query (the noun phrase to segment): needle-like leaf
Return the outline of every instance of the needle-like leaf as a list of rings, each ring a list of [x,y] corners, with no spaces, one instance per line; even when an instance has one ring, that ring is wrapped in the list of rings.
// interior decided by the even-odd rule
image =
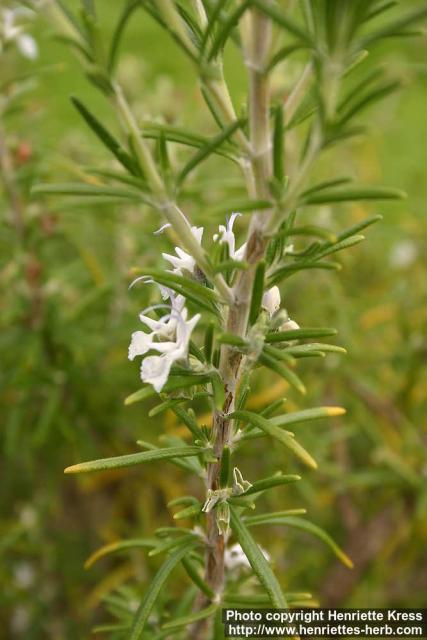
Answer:
[[[271,421],[253,412],[245,410],[239,410],[230,415],[231,418],[238,419],[249,423],[263,431],[268,435],[276,439],[289,449],[307,465],[312,468],[317,468],[317,464],[310,454],[295,440],[293,436],[276,425]]]
[[[66,468],[64,472],[68,474],[73,473],[82,473],[108,470],[138,465],[142,463],[171,458],[177,458],[189,456],[196,456],[204,451],[201,447],[190,446],[188,447],[176,447],[172,448],[158,449],[115,457],[96,460],[77,464]]]
[[[173,570],[182,560],[186,556],[195,548],[197,541],[191,540],[186,542],[172,553],[165,561],[159,570],[151,584],[145,591],[145,594],[139,607],[135,615],[128,640],[140,640],[144,630],[147,621],[157,599],[166,581]]]
[[[231,527],[241,546],[254,572],[266,590],[272,605],[277,608],[287,608],[287,603],[283,594],[279,583],[271,568],[269,563],[264,556],[261,550],[249,532],[236,507],[230,504],[230,521]]]
[[[349,568],[353,568],[353,563],[347,555],[334,541],[328,533],[313,523],[297,516],[291,516],[281,512],[262,515],[245,517],[245,522],[248,526],[269,525],[283,525],[293,527],[307,532],[315,536],[327,544],[339,559]]]

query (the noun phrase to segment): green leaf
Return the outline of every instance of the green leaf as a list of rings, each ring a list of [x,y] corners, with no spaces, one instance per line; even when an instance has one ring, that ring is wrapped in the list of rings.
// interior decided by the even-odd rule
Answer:
[[[135,615],[128,640],[140,640],[146,624],[157,598],[161,592],[167,579],[172,571],[182,560],[197,545],[196,541],[188,541],[173,552],[165,561],[157,573],[154,579],[149,587],[146,591],[141,603]]]
[[[249,526],[268,525],[278,524],[296,528],[312,534],[324,542],[347,567],[353,568],[353,564],[351,560],[339,546],[334,541],[329,534],[315,524],[300,517],[286,515],[282,512],[276,512],[276,513],[254,516],[245,517],[245,523]]]
[[[368,14],[365,19],[365,21],[368,21],[373,19],[384,12],[392,8],[398,4],[398,0],[388,0],[381,5],[377,7],[374,7]]]
[[[221,26],[217,29],[217,33],[213,39],[211,47],[207,57],[209,61],[216,57],[217,55],[224,46],[232,30],[238,23],[240,18],[252,3],[252,0],[244,0],[241,5],[236,8],[232,13],[228,15],[227,19],[222,22]]]
[[[312,40],[309,33],[301,28],[299,24],[293,21],[288,14],[281,10],[273,4],[265,1],[266,0],[252,0],[252,4],[257,7],[259,11],[270,17],[273,21],[293,35],[297,37],[300,41],[307,45],[312,45]]]
[[[230,478],[231,462],[231,451],[228,445],[225,445],[222,453],[221,460],[220,477],[219,484],[220,488],[224,488],[228,486]]]
[[[69,9],[65,3],[61,0],[56,0],[56,3],[62,13],[73,30],[75,30],[78,34],[86,39],[86,35],[79,21]]]
[[[253,284],[250,307],[249,314],[249,326],[253,325],[257,320],[261,309],[261,305],[264,291],[265,262],[261,261],[257,265],[255,274]]]
[[[168,552],[175,548],[193,540],[197,541],[200,545],[201,541],[199,536],[194,533],[190,533],[190,534],[179,537],[178,538],[170,539],[165,542],[156,545],[153,549],[150,550],[148,554],[150,557],[157,555],[161,553]]]
[[[269,604],[270,600],[265,594],[240,594],[238,593],[234,594],[224,593],[222,600],[222,604],[227,607],[259,607]],[[284,597],[288,604],[289,605],[295,602],[299,602],[305,600],[311,600],[313,596],[309,593],[301,592],[285,592]]]
[[[218,302],[218,297],[214,290],[207,287],[201,284],[195,280],[175,273],[171,273],[162,269],[150,268],[145,268],[137,272],[143,277],[148,277],[153,279],[156,283],[161,284],[170,288],[182,295],[197,306],[201,306],[209,312],[217,314],[217,310],[214,304]]]
[[[295,603],[303,601],[309,601],[313,599],[313,597],[311,593],[303,592],[287,592],[286,591],[285,596],[288,600],[289,603]]]
[[[84,569],[89,569],[92,565],[100,559],[112,553],[119,553],[125,550],[139,548],[145,548],[152,549],[157,543],[156,539],[140,538],[136,539],[119,540],[105,545],[100,548],[89,556],[84,565]]]
[[[159,165],[161,169],[162,176],[166,185],[170,185],[172,173],[172,168],[168,150],[167,141],[165,135],[161,133],[157,140],[157,153],[156,157],[158,160]]]
[[[275,67],[282,62],[293,53],[304,48],[301,43],[285,46],[278,50],[276,54],[272,58],[269,63],[267,67],[267,74]]]
[[[199,501],[194,496],[190,495],[183,495],[169,501],[167,504],[168,507],[178,506],[186,504],[186,505],[190,504],[191,505],[199,504]]]
[[[287,604],[283,594],[279,583],[270,566],[259,547],[250,534],[237,509],[232,505],[230,505],[230,525],[248,560],[254,572],[266,590],[270,599],[271,604],[276,608],[287,608]]]
[[[116,26],[112,37],[108,57],[108,69],[110,72],[114,69],[120,44],[125,28],[130,18],[135,10],[141,7],[141,0],[130,0],[124,7]]]
[[[301,196],[304,198],[310,194],[316,193],[320,191],[323,191],[332,187],[340,186],[344,184],[347,184],[353,180],[348,177],[342,177],[335,179],[321,182],[314,185],[308,189],[302,192]]]
[[[270,355],[264,349],[261,353],[258,359],[260,363],[274,371],[279,375],[285,379],[288,383],[296,389],[302,394],[306,394],[306,389],[304,385],[298,376],[292,371],[287,367],[283,365]]]
[[[92,628],[92,632],[97,634],[101,633],[105,634],[106,633],[112,633],[116,632],[118,633],[128,631],[130,627],[128,623],[120,623],[114,624],[106,624],[96,625]]]
[[[366,219],[361,222],[356,224],[344,231],[339,234],[337,239],[340,241],[357,234],[361,231],[373,224],[382,220],[384,218],[380,215],[375,215]]]
[[[210,376],[205,374],[200,375],[195,373],[194,375],[178,376],[171,376],[160,393],[168,393],[188,388],[197,385],[203,385],[210,381]],[[146,399],[156,394],[157,393],[151,385],[148,385],[130,395],[126,398],[124,403],[126,406]]]
[[[176,527],[178,526],[173,527],[169,527],[160,527],[156,529],[155,534],[158,538],[169,538],[172,536],[181,536],[185,534],[191,534],[195,535],[193,530],[183,527]],[[155,544],[159,544],[158,540]]]
[[[182,183],[189,173],[201,163],[204,159],[210,155],[225,142],[230,139],[235,131],[240,128],[245,123],[245,119],[240,119],[225,127],[220,133],[214,137],[205,145],[199,149],[183,168],[179,174],[177,182]]]
[[[282,405],[286,402],[286,398],[279,398],[266,406],[260,413],[260,414],[266,418],[268,418],[272,416],[278,409],[282,407]],[[240,408],[244,408],[242,407],[237,407]]]
[[[341,416],[346,413],[345,409],[340,407],[331,406],[329,407],[319,407],[281,415],[270,418],[271,423],[281,427],[309,421],[332,417]]]
[[[268,605],[270,602],[270,597],[264,594],[248,594],[250,595],[242,594],[232,594],[224,593],[222,599],[222,604],[226,607],[256,607],[264,605]]]
[[[131,157],[114,137],[96,117],[93,113],[89,111],[85,105],[76,97],[71,97],[71,101],[82,117],[98,138],[104,145],[129,172],[133,175],[139,175],[140,173],[137,162]]]
[[[99,196],[95,198],[91,196],[85,197],[73,197],[61,202],[60,204],[55,204],[54,211],[59,213],[66,211],[78,212],[80,213],[89,211],[96,215],[104,215],[106,214],[110,216],[113,211],[111,208],[114,205],[118,205],[123,204],[124,200],[122,197],[114,196]],[[108,205],[109,210],[106,209]],[[148,199],[146,203],[148,205]]]
[[[337,270],[341,270],[341,265],[335,262],[323,261],[308,261],[306,262],[299,260],[284,266],[272,273],[269,279],[269,285],[271,286],[301,270],[314,269]]]
[[[248,347],[249,343],[245,339],[238,336],[234,334],[228,333],[222,333],[217,336],[217,342],[220,344],[226,344],[244,349]]]
[[[318,354],[319,352],[323,355],[327,352],[346,354],[347,352],[345,348],[336,345],[332,345],[324,343],[313,343],[309,344],[305,344],[292,346],[286,348],[286,352],[292,355],[297,358],[299,357],[303,357],[314,353]]]
[[[317,464],[310,454],[288,433],[273,423],[261,416],[252,412],[245,410],[239,410],[230,415],[231,418],[245,421],[260,429],[268,435],[276,439],[289,449],[307,465],[312,468],[317,468]]]
[[[266,342],[269,343],[282,342],[312,338],[317,338],[334,336],[338,333],[336,329],[332,328],[302,328],[285,331],[267,333],[266,338]]]
[[[189,456],[196,456],[204,451],[201,447],[190,446],[188,447],[178,447],[163,449],[157,449],[144,452],[131,454],[115,457],[96,460],[77,464],[66,468],[64,473],[68,474],[73,473],[81,473],[101,471],[132,466],[142,463],[171,458],[177,458]]]
[[[197,457],[181,457],[179,458],[171,458],[170,462],[175,465],[200,477],[203,476],[203,468]],[[162,435],[160,438],[161,442],[167,447],[172,447],[170,448],[187,446],[185,442],[176,436],[172,436]],[[150,450],[151,451],[158,450],[161,448],[139,439],[136,444],[142,448]]]
[[[168,410],[173,408],[183,402],[183,398],[173,398],[170,400],[168,400],[161,403],[152,408],[148,413],[148,417],[154,417]]]
[[[306,205],[340,202],[347,202],[363,200],[399,200],[405,198],[406,194],[402,190],[384,187],[362,187],[358,188],[333,190],[310,194],[303,199],[302,203]]]
[[[67,36],[62,34],[54,34],[53,39],[57,41],[73,48],[89,63],[93,63],[93,58],[91,52],[85,44],[77,39],[71,36]]]
[[[218,20],[220,19],[222,10],[227,0],[216,0],[216,4],[214,6],[212,11],[209,15],[209,20],[201,41],[201,50],[204,54],[205,47],[212,32]]]
[[[202,506],[199,502],[186,508],[174,514],[173,519],[175,520],[190,519],[199,516],[201,513]]]
[[[254,482],[252,486],[239,497],[251,495],[262,492],[274,487],[299,481],[301,477],[297,475],[290,475],[292,474],[284,475],[280,472],[268,478],[267,478]]]
[[[368,73],[363,75],[362,79],[357,82],[342,99],[339,103],[337,109],[339,113],[343,111],[354,99],[359,97],[364,90],[377,80],[381,79],[384,74],[384,69],[378,66]]]
[[[344,415],[346,412],[344,408],[338,407],[319,407],[317,408],[309,409],[280,415],[269,418],[270,423],[282,427],[300,423],[325,418],[329,418]],[[265,434],[259,429],[252,429],[245,434],[244,433],[242,440],[257,438]]]
[[[177,3],[177,8],[178,12],[183,20],[187,26],[191,37],[197,48],[198,48],[201,40],[202,35],[202,31],[199,25],[198,21],[188,10],[184,8],[184,3]]]
[[[201,149],[207,146],[212,141],[209,137],[194,133],[194,132],[185,128],[172,125],[168,125],[161,123],[150,122],[143,125],[142,134],[144,138],[158,140],[161,135],[164,135],[167,141]],[[225,142],[224,144],[212,150],[212,153],[225,157],[233,161],[237,161],[233,147]]]
[[[177,416],[185,425],[193,435],[197,439],[203,439],[203,432],[198,425],[197,421],[193,413],[184,409],[183,407],[175,406],[172,409]]]
[[[393,93],[401,88],[401,83],[398,81],[395,81],[382,85],[363,95],[356,101],[349,105],[348,109],[343,114],[339,116],[339,126],[341,127],[353,118],[357,114],[361,111],[390,94]]]
[[[263,348],[264,353],[268,356],[279,361],[282,360],[286,362],[290,367],[294,367],[296,364],[296,360],[291,353],[287,350],[282,350],[265,344]]]
[[[241,270],[246,270],[249,266],[247,262],[239,261],[232,259],[222,261],[214,266],[214,273],[228,273],[236,269]]]
[[[286,123],[286,130],[289,131],[304,122],[314,114],[318,109],[318,101],[317,96],[313,90],[307,92],[291,119],[291,120]]]
[[[201,87],[201,92],[207,106],[214,120],[220,129],[224,129],[225,125],[221,114],[215,100],[212,96],[209,86],[202,82]]]
[[[211,321],[207,326],[205,331],[204,346],[204,354],[207,363],[212,363],[212,357],[214,349],[215,333],[215,324]]]
[[[416,25],[427,16],[427,7],[423,5],[413,11],[391,22],[387,25],[376,31],[368,35],[360,44],[361,48],[364,48],[374,42],[383,38],[391,37],[403,32],[409,27],[414,24]]]
[[[365,240],[365,236],[361,235],[355,235],[350,237],[331,245],[329,244],[324,248],[320,247],[318,251],[315,254],[317,258],[321,258],[351,247]]]
[[[139,190],[147,190],[147,184],[145,180],[142,176],[135,176],[112,169],[107,169],[90,166],[85,168],[85,173],[91,176],[95,176],[114,181],[134,187]]]
[[[220,411],[223,407],[225,402],[225,392],[224,383],[218,371],[213,371],[210,376],[212,387],[215,408]]]
[[[322,351],[318,349],[306,349],[302,348],[301,350],[297,350],[296,353],[292,352],[292,355],[296,362],[298,359],[309,358],[324,358],[326,354]],[[300,345],[303,347],[306,345]],[[288,353],[291,353],[290,349]]]
[[[104,185],[102,186],[83,183],[65,183],[45,184],[41,183],[35,185],[32,189],[32,194],[55,195],[82,196],[95,197],[103,196],[112,197],[118,199],[126,199],[134,201],[144,201],[143,195],[134,189],[130,189],[121,187],[116,187]]]
[[[199,611],[177,619],[170,622],[166,624],[161,627],[165,630],[169,630],[176,629],[189,625],[193,623],[207,618],[214,614],[218,610],[219,605],[215,603]]]
[[[278,104],[274,110],[274,122],[273,145],[273,174],[280,185],[283,185],[284,179],[284,123],[283,104]]]
[[[183,558],[182,563],[185,570],[190,578],[203,594],[204,593],[208,598],[213,599],[214,593],[207,583],[202,579],[195,565],[187,556]]]

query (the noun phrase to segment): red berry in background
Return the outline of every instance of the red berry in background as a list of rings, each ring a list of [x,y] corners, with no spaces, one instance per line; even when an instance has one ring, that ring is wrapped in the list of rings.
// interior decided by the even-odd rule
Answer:
[[[32,146],[29,142],[25,141],[21,141],[18,145],[15,152],[15,158],[18,165],[24,165],[30,161],[33,155],[33,151]]]

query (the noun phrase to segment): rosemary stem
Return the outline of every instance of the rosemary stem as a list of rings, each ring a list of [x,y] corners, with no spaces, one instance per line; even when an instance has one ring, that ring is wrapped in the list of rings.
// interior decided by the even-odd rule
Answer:
[[[249,81],[249,130],[250,140],[245,142],[245,148],[250,150],[249,164],[245,167],[249,195],[261,198],[266,196],[271,175],[269,113],[270,105],[268,77],[264,72],[270,45],[271,29],[270,20],[256,10],[252,10],[246,23],[249,50],[245,52]],[[222,345],[219,370],[224,385],[225,401],[221,411],[214,411],[212,429],[216,462],[209,464],[207,472],[207,489],[213,491],[219,489],[222,454],[225,446],[230,444],[232,432],[232,422],[227,416],[233,412],[242,369],[242,355],[226,345]],[[242,338],[246,333],[252,287],[256,266],[265,254],[266,241],[261,231],[265,221],[259,213],[253,217],[249,232],[245,258],[249,264],[249,268],[239,274],[233,287],[234,304],[230,306],[226,326],[226,331]],[[218,529],[213,511],[207,515],[207,543],[205,563],[205,581],[219,599],[224,585],[224,561],[225,541]],[[201,640],[204,636],[205,624],[197,624],[193,629],[192,639]]]

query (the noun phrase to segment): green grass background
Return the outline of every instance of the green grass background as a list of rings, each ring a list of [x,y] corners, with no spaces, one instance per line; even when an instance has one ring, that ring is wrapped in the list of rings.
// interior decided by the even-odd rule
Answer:
[[[0,68],[0,81],[21,73],[34,72],[35,85],[20,100],[21,108],[3,123],[25,203],[25,239],[18,243],[5,198],[0,197],[2,211],[0,274],[3,293],[0,320],[1,367],[2,463],[0,538],[0,616],[4,637],[72,639],[90,637],[91,624],[110,619],[100,604],[103,598],[124,583],[142,594],[158,562],[138,552],[97,563],[89,572],[82,569],[86,557],[101,544],[118,538],[152,534],[154,527],[171,522],[165,503],[182,492],[202,492],[188,476],[163,465],[78,479],[62,476],[63,467],[78,461],[132,451],[138,438],[154,441],[160,433],[180,430],[171,416],[150,420],[146,413],[153,403],[125,408],[122,400],[139,386],[137,364],[126,361],[129,336],[138,326],[137,314],[151,297],[147,287],[127,291],[131,266],[160,263],[160,251],[168,246],[166,239],[151,237],[160,220],[149,210],[122,207],[78,205],[29,197],[33,182],[86,179],[86,166],[108,166],[109,159],[72,107],[68,96],[77,95],[117,131],[107,101],[88,84],[77,62],[40,16],[32,28],[40,48],[40,59],[30,65],[8,52],[8,64]],[[336,231],[370,213],[383,213],[383,221],[367,232],[367,242],[354,248],[342,258],[343,270],[337,275],[298,276],[281,290],[284,304],[299,324],[336,326],[349,354],[345,359],[332,357],[300,367],[310,393],[302,401],[265,376],[255,384],[253,406],[259,408],[285,392],[292,408],[338,403],[348,409],[345,418],[301,429],[300,439],[321,463],[319,472],[305,472],[301,486],[277,490],[263,500],[264,510],[306,506],[311,519],[328,530],[352,556],[357,568],[352,572],[339,567],[328,550],[304,535],[278,528],[256,530],[258,540],[271,551],[276,570],[287,590],[311,591],[321,602],[348,606],[425,606],[426,580],[427,491],[425,487],[427,310],[426,261],[427,38],[414,40],[391,41],[372,57],[385,57],[385,73],[402,78],[404,89],[364,115],[370,134],[325,157],[318,175],[352,174],[361,182],[391,185],[408,191],[409,199],[397,204],[342,207],[305,213],[313,221],[326,218]],[[123,44],[119,73],[141,117],[161,116],[170,121],[194,126],[204,133],[215,131],[203,106],[192,69],[149,17],[136,12]],[[267,444],[246,453],[238,463],[251,480],[279,467],[288,472],[301,471],[297,463]],[[226,74],[236,101],[244,100],[245,80],[235,50],[227,50]],[[203,174],[212,203],[221,196],[225,168],[214,162]],[[212,232],[217,224],[204,203],[188,201],[189,213]],[[117,4],[103,2],[100,13],[106,39],[117,14]],[[22,143],[32,149],[28,162],[18,160]],[[413,258],[406,264],[396,264],[398,251]],[[178,575],[173,588],[179,594],[183,577]]]

